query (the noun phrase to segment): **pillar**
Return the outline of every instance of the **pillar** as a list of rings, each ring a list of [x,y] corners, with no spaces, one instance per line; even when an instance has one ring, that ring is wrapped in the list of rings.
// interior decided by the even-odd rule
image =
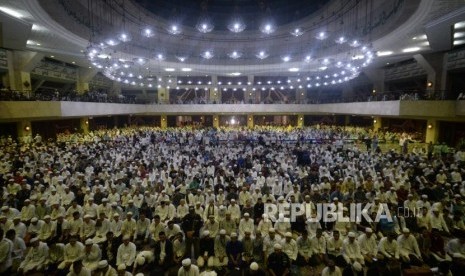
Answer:
[[[213,127],[215,128],[219,128],[219,115],[213,115]]]
[[[433,144],[437,143],[439,134],[439,125],[437,121],[438,120],[434,120],[430,119],[431,120],[427,120],[427,124],[425,142],[427,143],[432,142]]]
[[[345,126],[349,126],[350,124],[350,117],[352,116],[348,115],[345,115],[344,120],[345,120],[344,124]]]
[[[252,114],[248,114],[247,117],[247,126],[249,129],[253,129],[254,127],[254,118]]]
[[[77,76],[76,87],[76,91],[80,94],[84,93],[85,91],[89,91],[89,83],[94,77],[98,72],[98,70],[90,68],[82,68],[82,67],[78,69]]]
[[[167,127],[167,115],[161,115],[161,127],[162,129],[166,129]]]
[[[29,72],[21,71],[15,71],[15,76],[16,86],[15,84],[16,90],[18,90],[27,93],[29,93],[31,90],[31,79],[30,74]]]
[[[89,132],[89,118],[87,117],[82,117],[84,118],[80,118],[80,129],[81,129],[83,134],[88,134]]]
[[[297,123],[297,127],[302,128],[304,125],[304,116],[303,114],[299,114],[298,117]]]
[[[220,99],[220,93],[216,87],[210,87],[209,91],[209,95],[210,103],[215,103],[217,104],[221,102]]]
[[[17,132],[18,140],[24,142],[28,142],[32,140],[32,129],[31,122],[29,121],[21,121],[17,123]]]
[[[373,131],[379,131],[377,130],[381,129],[382,125],[382,118],[380,117],[374,117],[373,120]]]
[[[158,99],[158,103],[161,104],[165,104],[169,103],[169,90],[164,87],[160,87],[159,89],[158,87],[158,94],[157,92]]]

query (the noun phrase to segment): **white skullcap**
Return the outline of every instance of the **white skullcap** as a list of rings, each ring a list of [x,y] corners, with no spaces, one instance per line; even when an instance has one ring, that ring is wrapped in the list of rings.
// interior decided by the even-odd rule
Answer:
[[[348,235],[348,237],[353,238],[357,237],[355,236],[357,235],[353,232],[349,232]]]
[[[257,271],[259,269],[259,265],[255,262],[252,262],[250,265],[250,269],[254,271]]]
[[[364,230],[368,233],[373,233],[373,230],[371,228],[367,228]]]
[[[339,200],[338,197],[334,197],[333,200],[334,201],[338,201]]]
[[[90,218],[92,218],[92,216],[87,214],[84,216],[85,219]]]
[[[269,233],[275,233],[275,229],[274,228],[270,228],[269,231]]]
[[[108,265],[108,261],[106,260],[101,260],[103,261],[99,261],[98,266],[98,268],[102,269],[103,268],[107,267]]]
[[[219,232],[220,235],[225,235],[226,234],[226,230],[225,229],[221,229]]]
[[[277,243],[275,244],[274,245],[274,249],[282,249],[282,248],[281,244]]]
[[[120,264],[117,268],[117,270],[126,270],[126,265],[124,264]]]
[[[403,233],[410,233],[410,230],[408,228],[404,228],[403,231]]]
[[[33,243],[40,240],[38,239],[40,238],[36,237],[32,239],[31,238],[30,242]]]
[[[423,194],[421,197],[425,199],[429,198],[428,197],[427,195]]]
[[[130,236],[128,235],[124,235],[123,238],[123,240],[129,240],[130,238]]]
[[[182,266],[187,266],[191,265],[191,259],[187,258],[187,259],[182,260]]]
[[[248,213],[244,213],[244,217],[250,217],[250,214]]]
[[[93,245],[94,244],[92,239],[88,239],[85,241],[85,245]]]
[[[230,236],[233,237],[237,237],[237,233],[233,232],[233,234],[232,232]]]
[[[35,217],[31,219],[31,222],[36,222],[39,220]]]
[[[1,209],[1,211],[5,211],[9,210],[9,207],[7,206],[3,206]]]
[[[286,232],[285,235],[285,237],[291,237],[292,239],[292,233],[290,232]]]
[[[206,229],[203,233],[204,236],[209,236],[210,234],[211,233],[207,230]]]

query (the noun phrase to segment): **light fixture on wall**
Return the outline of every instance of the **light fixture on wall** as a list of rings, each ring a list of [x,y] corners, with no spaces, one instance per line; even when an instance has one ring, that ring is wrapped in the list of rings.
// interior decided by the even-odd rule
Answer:
[[[376,124],[377,122],[376,118],[375,120],[374,118],[373,123]]]
[[[427,87],[430,88],[433,86],[433,83],[430,81],[427,82]]]
[[[30,126],[25,126],[24,130],[26,131],[30,131],[31,130]]]
[[[432,124],[428,124],[427,128],[430,129],[434,128],[433,127]]]

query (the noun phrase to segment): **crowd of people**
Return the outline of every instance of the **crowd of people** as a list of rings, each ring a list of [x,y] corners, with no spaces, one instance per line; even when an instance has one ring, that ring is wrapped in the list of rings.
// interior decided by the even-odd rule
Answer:
[[[87,135],[62,135],[55,141],[44,141],[36,137],[27,143],[18,143],[10,138],[0,139],[0,185],[2,189],[0,223],[0,275],[29,275],[37,272],[60,275],[239,275],[342,275],[401,274],[403,269],[414,268],[430,270],[442,275],[460,275],[465,265],[465,227],[463,213],[465,209],[464,153],[460,150],[446,154],[428,154],[427,150],[405,152],[396,143],[391,150],[379,150],[376,143],[368,151],[363,144],[347,139],[383,135],[364,128],[341,129],[333,127],[232,129],[193,129],[185,128],[164,130],[146,127],[95,131]],[[370,204],[353,220],[340,219],[351,215],[353,203]],[[319,206],[326,204],[336,213],[333,221],[321,216]],[[304,212],[298,214],[283,212],[298,205]]]

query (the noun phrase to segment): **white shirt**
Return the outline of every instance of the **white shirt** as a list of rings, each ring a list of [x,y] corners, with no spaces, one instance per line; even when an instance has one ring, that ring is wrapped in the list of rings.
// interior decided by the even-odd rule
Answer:
[[[124,264],[127,266],[131,266],[134,262],[136,255],[136,247],[134,243],[130,242],[126,245],[123,243],[118,247],[117,256],[117,260],[116,265],[119,266],[120,264]]]

